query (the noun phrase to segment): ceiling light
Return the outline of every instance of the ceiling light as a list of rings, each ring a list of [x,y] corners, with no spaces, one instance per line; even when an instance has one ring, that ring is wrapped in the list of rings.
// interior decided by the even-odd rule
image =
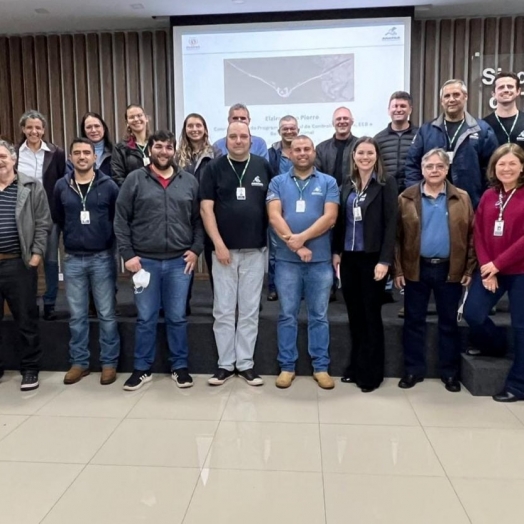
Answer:
[[[245,0],[233,0],[231,1],[235,4],[244,4],[245,2]]]
[[[130,4],[130,7],[135,10],[140,10],[144,9],[144,5],[140,3],[136,3],[134,4]]]
[[[47,9],[43,8],[36,8],[34,11],[38,14],[50,14],[50,13]]]

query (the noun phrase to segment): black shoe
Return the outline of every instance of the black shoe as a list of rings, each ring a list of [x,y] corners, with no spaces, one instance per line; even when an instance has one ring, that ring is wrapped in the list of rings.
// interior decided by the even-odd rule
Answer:
[[[508,391],[504,390],[497,394],[492,397],[494,401],[507,403],[520,401],[524,399],[516,396]]]
[[[372,387],[368,387],[364,386],[365,387],[360,387],[361,391],[361,392],[365,393],[369,393],[374,391],[377,388]]]
[[[398,387],[404,389],[409,389],[413,387],[418,383],[423,381],[425,379],[422,377],[418,377],[414,375],[410,374],[403,376],[403,378],[399,381],[398,386]]]
[[[352,378],[349,376],[344,376],[341,378],[341,382],[344,383],[356,383],[356,381]]]
[[[193,380],[189,373],[187,368],[181,368],[173,371],[171,376],[174,381],[179,388],[189,388],[193,386]]]
[[[29,391],[37,389],[39,387],[38,376],[38,372],[34,371],[27,371],[22,374],[21,388],[19,388],[23,391]]]
[[[54,321],[58,318],[55,312],[55,306],[53,305],[44,305],[43,318],[44,320],[49,321]]]
[[[262,378],[256,374],[252,368],[247,370],[242,371],[238,371],[238,376],[244,379],[249,385],[254,386],[260,386],[264,384],[264,382]]]
[[[460,383],[458,379],[454,377],[449,377],[447,378],[443,378],[441,379],[442,381],[445,385],[446,390],[452,392],[456,393],[461,391],[461,387]]]
[[[277,291],[272,291],[268,293],[267,298],[268,301],[277,301],[278,299],[278,294],[275,292]]]
[[[224,384],[228,380],[234,376],[234,371],[230,371],[222,368],[218,368],[217,372],[210,378],[208,380],[209,385],[218,386]]]
[[[142,387],[146,383],[152,381],[152,374],[150,370],[145,371],[141,370],[134,370],[131,376],[126,381],[123,387],[124,390],[129,391],[133,391],[137,390]]]

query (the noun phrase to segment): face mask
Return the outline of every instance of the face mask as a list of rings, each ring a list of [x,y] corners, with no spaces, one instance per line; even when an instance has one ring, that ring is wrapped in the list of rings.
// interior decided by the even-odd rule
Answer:
[[[141,269],[133,275],[134,293],[137,294],[142,293],[145,288],[147,288],[150,282],[150,273],[144,270],[145,269]]]

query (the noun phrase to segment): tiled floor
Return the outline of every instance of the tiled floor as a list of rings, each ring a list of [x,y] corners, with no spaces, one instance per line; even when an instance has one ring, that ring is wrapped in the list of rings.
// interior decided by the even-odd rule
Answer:
[[[123,392],[123,376],[113,386],[100,387],[96,373],[72,386],[63,386],[61,373],[41,373],[41,389],[30,393],[19,392],[19,376],[9,372],[0,383],[0,524],[278,524],[507,524],[524,523],[524,402],[509,406],[470,396],[466,391],[450,395],[438,381],[426,381],[407,392],[398,389],[393,378],[372,394],[363,394],[353,386],[338,383],[334,391],[321,391],[311,378],[299,377],[288,391],[276,390],[271,376],[264,387],[252,388],[237,378],[219,388],[208,387],[205,378],[197,375],[195,388],[180,391],[168,376],[155,376],[153,382],[136,392]]]

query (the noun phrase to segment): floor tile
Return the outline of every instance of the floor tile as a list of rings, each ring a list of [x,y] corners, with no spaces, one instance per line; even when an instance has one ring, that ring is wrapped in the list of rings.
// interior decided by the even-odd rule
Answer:
[[[200,524],[210,522],[214,524],[259,524],[278,523],[325,524],[323,497],[322,478],[321,473],[293,472],[211,470],[203,469],[183,524]]]
[[[524,431],[519,430],[499,429],[433,428],[427,428],[426,432],[448,476],[453,477],[478,478],[503,478],[524,479]]]
[[[151,466],[182,467],[198,468],[204,465],[218,422],[210,421],[144,420],[140,419],[125,419],[93,459],[92,464]]]
[[[422,428],[418,427],[394,426],[352,426],[336,424],[332,425],[321,424],[322,463],[324,472],[351,473],[355,474],[444,476],[444,472]]]
[[[49,514],[42,524],[116,524],[120,523],[133,524],[157,524],[161,522],[172,524],[181,524],[195,486],[198,475],[198,469],[186,469],[112,466],[88,466]]]
[[[523,502],[524,486],[524,480],[506,479],[462,479],[452,478],[452,483],[473,524],[515,524],[519,522],[524,522],[524,506]]]
[[[321,423],[374,425],[419,426],[418,420],[403,391],[396,386],[396,381],[387,379],[381,387],[371,393],[363,393],[353,384],[347,384],[337,383],[336,389],[332,391],[319,391],[319,414]]]
[[[321,472],[320,441],[318,424],[299,424],[222,421],[219,426],[209,453],[205,466],[211,468],[289,471],[304,471]]]
[[[29,417],[20,415],[0,415],[0,441],[25,421]]]
[[[0,460],[9,461],[44,462],[71,463],[87,463],[118,425],[119,421],[114,419],[33,416],[18,428],[12,432],[0,442]]]
[[[469,524],[469,520],[460,502],[447,478],[356,475],[324,473],[324,482],[326,501],[327,524],[348,524],[348,522],[366,524]]]
[[[524,402],[515,402],[517,403],[507,404],[506,403],[506,407],[520,420],[524,427]]]
[[[0,462],[0,522],[7,524],[39,524],[44,517],[81,471],[84,466],[69,464],[51,464]]]
[[[132,408],[145,393],[144,389],[133,392],[124,391],[122,387],[127,376],[120,375],[115,383],[107,386],[100,385],[100,373],[93,373],[72,385],[63,385],[62,391],[38,411],[38,415],[61,416],[103,417],[114,418],[124,418]]]
[[[494,402],[490,397],[475,397],[463,388],[460,393],[451,393],[446,391],[440,380],[427,380],[405,392],[423,426],[448,427],[472,427],[511,428],[524,428],[517,418],[502,404]]]
[[[171,378],[165,376],[160,379],[156,377],[148,390],[129,413],[128,418],[174,419],[183,420],[220,420],[225,408],[233,386],[232,380],[220,387],[212,387],[207,384],[207,376],[193,376],[195,385],[191,388],[179,389]]]
[[[228,402],[222,418],[224,420],[272,422],[318,423],[318,407],[317,403],[318,387],[311,377],[297,377],[290,388],[283,390],[279,389],[274,386],[275,377],[266,377],[266,384],[261,387],[251,387],[243,381],[237,380]]]

